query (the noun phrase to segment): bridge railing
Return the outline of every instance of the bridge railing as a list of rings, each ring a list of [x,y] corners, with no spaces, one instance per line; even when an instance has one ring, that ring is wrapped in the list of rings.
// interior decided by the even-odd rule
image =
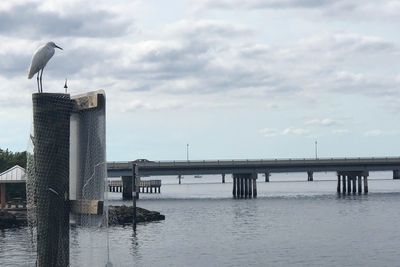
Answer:
[[[221,160],[179,160],[169,161],[165,160],[161,161],[145,161],[135,162],[140,166],[197,166],[208,165],[206,166],[215,165],[240,165],[247,164],[245,165],[258,164],[274,164],[297,163],[301,164],[305,162],[319,164],[339,162],[356,163],[383,163],[400,162],[400,157],[343,157],[345,158],[333,157],[330,158],[326,157],[320,157],[318,158],[298,158],[260,159],[243,159]],[[130,169],[132,162],[108,162],[108,167],[109,169],[125,167]]]

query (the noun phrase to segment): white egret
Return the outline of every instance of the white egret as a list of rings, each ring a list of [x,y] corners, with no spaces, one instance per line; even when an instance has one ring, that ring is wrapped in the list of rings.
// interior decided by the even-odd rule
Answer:
[[[38,92],[41,93],[43,92],[42,85],[42,80],[43,70],[48,62],[54,54],[55,52],[55,48],[57,48],[63,50],[62,48],[58,46],[53,42],[49,42],[44,45],[41,46],[34,52],[29,70],[28,77],[28,79],[31,79],[37,72],[37,78]]]

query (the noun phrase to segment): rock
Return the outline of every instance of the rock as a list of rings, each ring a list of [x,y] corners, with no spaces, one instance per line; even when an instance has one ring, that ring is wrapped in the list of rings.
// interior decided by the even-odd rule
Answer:
[[[0,210],[0,229],[2,229],[16,227],[22,226],[27,224],[26,219],[26,215],[24,216],[20,211],[18,214],[14,214],[8,211],[4,210]]]
[[[123,225],[127,224],[131,224],[133,219],[133,207],[129,207],[124,205],[122,206],[109,206],[109,224],[112,225],[120,224]],[[151,211],[138,207],[137,208],[137,222],[147,222],[154,221],[165,220],[165,216],[155,211]]]

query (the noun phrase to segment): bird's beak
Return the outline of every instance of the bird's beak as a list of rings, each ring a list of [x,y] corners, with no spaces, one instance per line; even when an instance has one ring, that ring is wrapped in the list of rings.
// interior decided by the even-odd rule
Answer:
[[[56,45],[55,46],[55,47],[61,50],[64,50],[62,48]]]

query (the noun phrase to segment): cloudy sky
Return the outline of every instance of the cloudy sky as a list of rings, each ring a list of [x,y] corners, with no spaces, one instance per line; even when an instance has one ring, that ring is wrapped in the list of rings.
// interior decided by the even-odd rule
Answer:
[[[33,51],[40,45],[50,40],[64,48],[53,57],[43,75],[44,91],[62,92],[65,78],[69,79],[69,89],[72,94],[101,88],[106,90],[108,103],[107,132],[108,160],[130,160],[138,158],[159,159],[186,159],[186,143],[189,143],[191,159],[314,157],[314,140],[317,140],[320,157],[361,156],[400,156],[400,36],[398,32],[400,24],[400,2],[391,0],[193,0],[147,1],[133,0],[86,0],[9,0],[0,2],[0,147],[18,151],[26,150],[31,124],[31,95],[36,89],[36,80],[27,80],[27,71]]]

